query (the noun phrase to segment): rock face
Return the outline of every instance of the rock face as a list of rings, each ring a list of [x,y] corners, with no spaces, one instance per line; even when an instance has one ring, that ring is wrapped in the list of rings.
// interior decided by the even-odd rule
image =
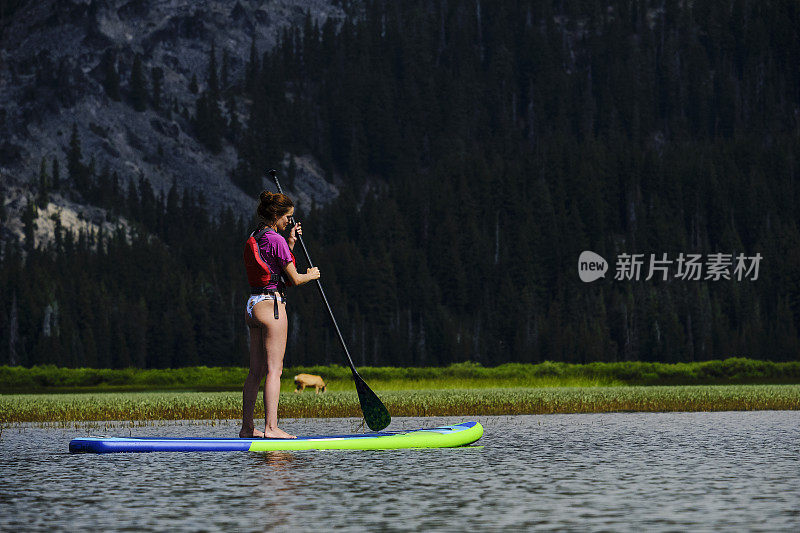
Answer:
[[[275,45],[284,26],[302,22],[308,12],[320,25],[328,19],[341,20],[345,14],[328,0],[244,0],[232,1],[194,0],[39,0],[20,3],[0,25],[0,184],[9,225],[18,214],[16,194],[33,194],[42,158],[50,164],[57,157],[65,176],[66,152],[73,123],[77,124],[85,164],[94,157],[96,168],[117,172],[122,183],[145,176],[157,193],[168,190],[174,179],[180,189],[188,187],[203,192],[211,209],[233,208],[239,214],[253,211],[255,202],[230,181],[231,173],[237,163],[237,153],[226,141],[220,153],[212,154],[197,141],[182,110],[194,111],[197,95],[189,89],[194,74],[202,92],[207,75],[211,46],[215,44],[217,67],[221,68],[223,51],[227,54],[230,84],[241,82],[253,41],[260,55]],[[162,104],[180,112],[135,111],[126,98],[136,54],[141,56],[148,88],[153,67],[162,69]],[[324,180],[322,171],[311,156],[286,154],[285,164],[294,156],[297,170],[294,193],[300,201],[325,203],[339,195],[336,188]],[[111,100],[104,88],[103,57],[110,50],[117,58],[122,101]],[[237,102],[240,112],[246,108],[246,102]],[[54,194],[52,202],[65,201]]]

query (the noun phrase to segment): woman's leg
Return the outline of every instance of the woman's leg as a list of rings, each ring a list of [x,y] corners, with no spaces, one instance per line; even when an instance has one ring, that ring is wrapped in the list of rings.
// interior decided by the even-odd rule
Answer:
[[[258,385],[266,373],[264,396],[265,418],[265,429],[263,436],[271,438],[294,438],[277,427],[277,410],[280,391],[280,378],[282,373],[288,326],[285,304],[279,303],[279,319],[274,319],[274,300],[266,300],[256,304],[252,310],[252,317],[248,316],[246,320],[250,330],[250,372],[246,380],[243,395],[243,427],[241,436],[246,436],[253,427],[252,417]],[[259,432],[255,432],[255,436],[262,436]]]
[[[264,437],[263,432],[254,429],[254,423],[253,418],[254,408],[258,393],[258,387],[266,372],[267,364],[263,349],[262,329],[259,325],[248,323],[250,338],[250,367],[249,372],[244,384],[243,393],[242,426],[239,436],[243,438],[258,437]]]
[[[284,303],[279,304],[279,319],[274,319],[274,302],[270,302],[269,314],[266,320],[267,327],[261,332],[265,333],[262,337],[267,369],[264,393],[265,420],[266,424],[264,432],[265,437],[274,438],[295,438],[289,434],[278,428],[277,422],[278,418],[277,414],[280,391],[280,378],[282,374],[288,327],[288,322]],[[263,306],[260,311],[264,311]]]

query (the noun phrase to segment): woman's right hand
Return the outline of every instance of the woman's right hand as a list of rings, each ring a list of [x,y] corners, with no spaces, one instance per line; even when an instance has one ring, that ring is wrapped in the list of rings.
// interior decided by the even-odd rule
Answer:
[[[321,275],[318,267],[312,267],[307,270],[307,274],[305,275],[309,276],[309,280],[314,280],[319,279]]]

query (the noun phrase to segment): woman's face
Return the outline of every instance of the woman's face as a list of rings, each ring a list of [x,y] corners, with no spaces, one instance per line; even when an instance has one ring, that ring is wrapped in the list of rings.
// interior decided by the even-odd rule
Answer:
[[[293,216],[294,210],[292,206],[284,215],[277,220],[276,225],[277,229],[280,231],[284,231],[289,224],[289,218]]]

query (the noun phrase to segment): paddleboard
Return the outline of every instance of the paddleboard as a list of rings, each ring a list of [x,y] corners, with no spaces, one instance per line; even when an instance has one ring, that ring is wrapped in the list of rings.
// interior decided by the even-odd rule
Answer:
[[[413,448],[441,448],[466,446],[480,439],[484,433],[480,423],[472,421],[454,425],[401,431],[386,431],[361,434],[299,437],[295,439],[241,438],[204,438],[200,437],[176,438],[160,438],[156,437],[136,438],[114,437],[85,437],[73,439],[68,446],[71,453],[104,453],[161,452],[263,451],[298,450],[330,450],[339,449],[362,450],[379,450]]]

